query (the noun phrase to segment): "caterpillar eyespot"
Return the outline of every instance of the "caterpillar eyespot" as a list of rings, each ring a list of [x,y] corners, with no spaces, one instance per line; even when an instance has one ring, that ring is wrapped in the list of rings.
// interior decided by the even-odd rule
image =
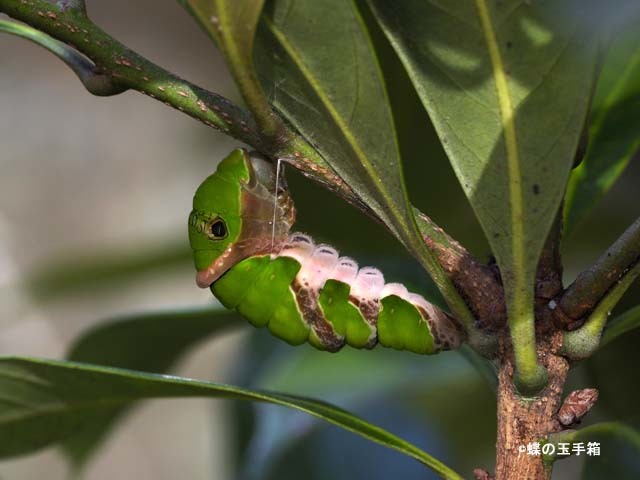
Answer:
[[[223,220],[219,219],[213,222],[210,227],[210,232],[211,236],[215,239],[223,239],[226,235],[226,226]]]
[[[456,321],[418,294],[409,292],[403,284],[386,282],[381,271],[373,267],[359,267],[354,259],[341,256],[334,247],[324,244],[316,245],[311,237],[302,233],[290,233],[295,217],[295,210],[285,185],[276,186],[276,175],[268,162],[262,157],[237,149],[221,162],[216,172],[205,180],[196,192],[189,220],[189,236],[194,255],[198,286],[209,288],[225,307],[235,310],[256,327],[266,327],[276,336],[294,345],[308,342],[319,349],[334,352],[347,345],[357,348],[372,348],[378,344],[388,347],[423,354],[431,354],[446,349],[456,348],[462,342],[462,332]]]

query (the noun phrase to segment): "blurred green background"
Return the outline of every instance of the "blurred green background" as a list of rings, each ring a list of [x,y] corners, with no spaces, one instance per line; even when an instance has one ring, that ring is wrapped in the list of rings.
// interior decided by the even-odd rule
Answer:
[[[38,46],[6,35],[0,38],[0,163],[0,353],[63,358],[73,340],[92,325],[128,313],[213,303],[210,293],[196,288],[186,236],[186,220],[195,187],[237,143],[164,105],[133,92],[106,99],[90,96],[65,66]],[[175,370],[180,375],[299,393],[332,401],[416,443],[467,476],[477,466],[493,470],[495,404],[491,386],[456,352],[429,358],[390,351],[363,352],[348,350],[332,356],[302,346],[294,349],[241,322],[238,328],[216,339],[204,341],[181,361]],[[274,407],[199,400],[152,401],[135,410],[109,437],[87,469],[86,478],[188,479],[323,479],[433,478],[418,463],[299,414]],[[387,79],[400,133],[408,187],[414,203],[482,260],[490,258],[487,244],[425,114],[390,49],[374,31],[387,68]],[[90,2],[90,13],[96,23],[125,44],[173,72],[239,102],[238,95],[218,53],[176,1]],[[298,228],[338,247],[341,252],[384,269],[388,279],[404,281],[420,291],[433,294],[434,289],[417,266],[382,227],[289,169],[288,177],[299,212]],[[626,174],[562,247],[567,284],[592,261],[638,216],[640,165],[633,160]],[[614,344],[572,374],[574,386],[602,388],[602,397],[592,419],[617,419],[640,425],[638,402],[636,333]],[[68,478],[64,457],[54,448],[36,455],[0,463],[0,479]],[[555,478],[577,478],[582,459],[558,462]],[[619,312],[638,303],[637,287],[627,294]]]

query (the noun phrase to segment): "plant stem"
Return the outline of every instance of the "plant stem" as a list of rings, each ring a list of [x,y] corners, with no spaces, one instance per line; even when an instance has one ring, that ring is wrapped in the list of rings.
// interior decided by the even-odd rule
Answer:
[[[559,309],[559,320],[566,324],[582,318],[600,302],[604,295],[626,275],[628,275],[640,258],[640,217],[622,234],[590,268],[581,273],[567,289],[557,302]]]
[[[82,13],[75,9],[67,9],[63,6],[49,3],[43,0],[0,0],[0,11],[35,28],[72,47],[93,61],[97,72],[109,77],[115,83],[138,91],[174,107],[209,126],[220,130],[244,142],[255,146],[260,144],[253,119],[249,113],[221,96],[203,89],[185,80],[179,78],[144,58],[114,39],[94,24]]]
[[[515,387],[513,381],[514,369],[507,352],[499,372],[498,397],[498,409],[497,413],[498,423],[496,469],[495,480],[525,479],[548,480],[551,475],[551,467],[544,464],[541,456],[529,455],[521,450],[530,443],[546,437],[557,429],[557,423],[552,420],[561,403],[561,395],[569,368],[567,360],[551,353],[545,356],[544,365],[549,373],[549,382],[543,391],[535,398],[523,398]],[[539,347],[547,351],[552,350],[551,345],[545,342]]]
[[[520,393],[527,396],[536,395],[545,385],[548,379],[545,369],[538,362],[536,350],[534,313],[532,307],[531,309],[518,311],[509,314],[509,328],[514,357],[514,363],[516,368],[514,376],[516,385]]]
[[[21,37],[29,40],[39,45],[48,50],[59,58],[71,68],[89,92],[98,96],[109,96],[118,94],[127,90],[128,88],[116,82],[110,76],[97,73],[95,66],[89,59],[64,43],[60,42],[41,32],[26,25],[0,19],[0,31]]]
[[[634,268],[628,272],[609,291],[601,300],[591,314],[584,325],[577,330],[564,333],[563,351],[569,358],[577,360],[588,358],[596,351],[599,345],[603,330],[606,324],[612,310],[636,278],[640,272],[640,264],[636,264]]]
[[[88,57],[93,63],[93,73],[118,88],[136,90],[179,110],[209,126],[252,146],[271,158],[281,159],[291,164],[306,176],[320,183],[379,221],[372,211],[334,171],[316,150],[304,139],[288,128],[279,129],[274,139],[265,136],[250,113],[222,96],[199,87],[161,68],[125,46],[107,34],[86,17],[82,2],[50,3],[44,0],[0,0],[0,12],[26,23],[65,44],[65,50],[75,58]],[[428,248],[419,258],[438,285],[454,314],[460,318],[473,342],[486,351],[493,347],[482,329],[488,326],[499,327],[504,318],[496,299],[501,299],[500,288],[490,271],[483,267],[457,243],[453,248],[450,242],[438,245],[447,235],[424,214],[415,217],[423,237],[429,237]],[[468,275],[460,268],[444,268],[445,263],[451,264],[452,256],[456,258],[456,265],[474,265],[473,275]],[[478,294],[478,285],[491,285],[491,297]]]

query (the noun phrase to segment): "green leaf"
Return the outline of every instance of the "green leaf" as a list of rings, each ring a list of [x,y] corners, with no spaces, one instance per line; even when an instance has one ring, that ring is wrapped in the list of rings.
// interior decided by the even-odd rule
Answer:
[[[609,322],[603,333],[599,348],[603,348],[620,336],[630,331],[640,327],[640,305],[627,311]]]
[[[126,282],[131,281],[133,276],[159,270],[165,268],[185,265],[188,261],[192,261],[192,252],[184,240],[178,243],[155,246],[146,245],[145,249],[123,249],[110,252],[75,252],[67,258],[61,258],[41,266],[36,270],[27,274],[26,287],[32,295],[39,299],[44,300],[61,295],[88,292],[95,295],[95,290],[116,286],[120,287]]]
[[[274,132],[277,127],[276,117],[271,114],[271,109],[258,81],[253,64],[254,41],[257,24],[264,4],[264,0],[177,0],[181,5],[187,9],[214,41],[223,54],[246,102],[257,118],[264,133],[269,134]]]
[[[601,446],[601,456],[587,456],[583,468],[581,476],[582,480],[599,480],[605,478],[614,478],[618,480],[635,480],[640,477],[640,432],[626,425],[615,422],[608,422],[590,425],[579,431],[575,441],[584,442],[599,442]]]
[[[159,312],[133,315],[101,324],[87,332],[75,342],[67,356],[70,360],[158,373],[167,372],[188,350],[214,333],[220,333],[235,325],[240,326],[246,323],[236,315],[218,307],[176,311]],[[64,440],[63,449],[77,469],[82,467],[100,445],[114,424],[129,408],[131,404],[114,406],[95,413],[91,418]]]
[[[609,48],[597,87],[592,109],[588,149],[582,162],[571,174],[566,196],[564,215],[565,232],[570,233],[580,221],[584,219],[595,204],[614,184],[624,171],[629,162],[640,146],[640,132],[637,126],[637,120],[640,116],[640,33],[636,22],[632,22],[632,27],[617,38]]]
[[[505,287],[507,305],[518,370],[523,380],[531,386],[542,381],[542,373],[536,364],[533,318],[533,284],[538,258],[561,201],[588,105],[595,72],[598,34],[585,29],[584,9],[575,8],[576,2],[467,0],[455,2],[412,0],[401,2],[368,0],[388,37],[405,66],[446,150],[457,176],[483,228],[498,261]]]
[[[384,222],[397,233],[402,229],[409,230],[412,221],[408,212],[394,123],[383,79],[371,41],[356,6],[351,1],[331,0],[320,2],[312,0],[268,2],[258,33],[256,48],[256,65],[262,82],[275,107],[313,144],[336,171],[355,191],[358,196],[369,203]]]
[[[241,388],[233,386],[170,376],[145,373],[79,363],[27,358],[0,358],[0,438],[12,440],[0,442],[0,458],[27,453],[65,439],[84,423],[94,416],[141,399],[175,397],[209,397],[243,399],[276,404],[302,411],[405,454],[423,463],[444,478],[461,479],[459,475],[425,452],[394,435],[371,424],[339,408],[323,402],[296,396]]]
[[[368,32],[354,1],[328,0],[320,2],[313,0],[273,0],[266,5],[257,35],[255,59],[259,77],[273,105],[325,159],[335,171],[425,267],[443,293],[454,313],[464,318],[470,316],[463,301],[425,245],[417,229],[405,188],[394,122],[383,76]]]
[[[582,443],[586,451],[582,453],[585,457],[581,478],[585,480],[599,480],[605,478],[614,478],[618,480],[628,480],[637,479],[640,475],[640,432],[620,422],[603,422],[590,425],[579,430],[562,432],[551,436],[549,440],[556,445],[562,442],[574,444]],[[589,444],[593,447],[600,446],[600,452],[597,456],[593,450],[590,456],[587,451]],[[557,455],[548,459],[550,461],[556,461],[567,457]]]

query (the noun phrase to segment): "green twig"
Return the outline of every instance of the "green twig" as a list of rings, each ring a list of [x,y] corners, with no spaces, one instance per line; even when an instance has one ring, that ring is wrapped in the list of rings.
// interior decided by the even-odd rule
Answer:
[[[509,312],[508,321],[515,365],[514,382],[520,394],[524,396],[533,396],[542,390],[547,383],[548,377],[546,370],[542,365],[538,363],[535,339],[535,326],[533,308],[533,298],[523,298],[521,303],[516,303],[516,307],[521,306],[522,308]],[[523,300],[528,301],[526,305]]]
[[[107,34],[76,9],[68,9],[62,4],[52,4],[42,0],[0,0],[0,11],[17,20],[22,21],[81,52],[95,64],[95,71],[109,77],[112,81],[123,87],[131,88],[174,107],[209,126],[222,131],[245,143],[255,146],[260,145],[253,119],[249,113],[221,96],[203,89],[170,73],[129,49]]]
[[[564,334],[563,349],[563,353],[572,359],[578,360],[587,358],[593,354],[598,348],[603,331],[612,310],[632,283],[636,278],[640,272],[640,264],[635,264],[637,265],[624,275],[610,290],[600,301],[589,317],[584,325],[578,329]]]
[[[368,214],[377,219],[371,210],[335,172],[309,143],[287,127],[279,133],[276,139],[267,139],[249,112],[216,93],[210,92],[174,75],[149,61],[120,43],[91,22],[86,16],[80,2],[71,2],[54,4],[41,0],[0,0],[0,12],[26,23],[63,43],[69,51],[85,55],[93,64],[93,72],[123,88],[133,89],[165,103],[204,123],[254,147],[271,158],[281,159],[301,170],[303,174],[319,182]],[[489,310],[480,305],[467,306],[467,302],[476,299],[473,294],[480,284],[494,281],[490,273],[477,268],[474,276],[459,275],[454,286],[450,278],[451,273],[441,267],[449,260],[450,249],[446,245],[441,248],[429,247],[428,271],[437,283],[453,312],[465,326],[472,345],[477,346],[486,354],[494,350],[492,340],[476,326],[490,324],[490,318],[478,318],[471,312],[483,312]],[[423,234],[441,240],[443,231],[426,216],[420,214],[416,219]],[[461,255],[471,263],[477,263],[468,252],[458,245],[456,254]]]
[[[86,57],[77,51],[62,42],[58,41],[39,31],[26,25],[10,21],[0,19],[0,31],[27,39],[43,47],[51,52],[67,64],[75,73],[88,91],[93,94],[99,96],[109,96],[118,94],[127,90],[127,87],[115,82],[113,78],[96,72],[95,65]]]

